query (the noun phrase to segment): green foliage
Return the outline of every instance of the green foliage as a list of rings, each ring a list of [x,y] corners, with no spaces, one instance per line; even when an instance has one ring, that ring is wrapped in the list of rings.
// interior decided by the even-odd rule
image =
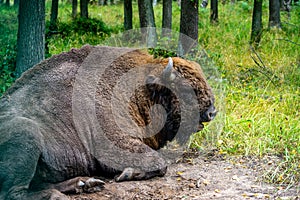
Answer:
[[[161,57],[166,58],[171,57],[175,57],[177,56],[176,52],[177,48],[172,45],[175,41],[176,43],[178,42],[171,39],[167,37],[162,37],[164,38],[159,38],[159,40],[155,48],[150,48],[149,47],[148,52],[154,56],[154,58]],[[164,48],[167,47],[168,47],[168,49]]]
[[[14,72],[15,70],[16,54],[16,50],[15,46],[12,46],[9,45],[5,46],[5,51],[0,51],[0,95],[6,91],[12,84],[15,80]]]
[[[175,52],[164,49],[158,48],[160,47],[154,47],[156,48],[151,48],[147,51],[155,57],[153,58],[161,57],[165,58],[172,57],[176,56],[176,53]]]
[[[82,35],[88,33],[98,35],[96,34],[105,35],[110,35],[111,31],[111,30],[102,20],[93,18],[89,18],[87,19],[78,17],[72,21],[66,22],[58,22],[57,27],[58,27],[57,32],[63,36],[61,37],[66,37],[72,33],[76,33]]]
[[[252,1],[251,3],[246,1],[241,1],[240,4],[240,6],[242,10],[247,12],[251,11],[252,7],[251,5]]]
[[[56,45],[52,47],[52,44],[60,42],[59,47],[79,47],[83,45],[88,43],[94,45],[98,44],[106,38],[110,36],[112,29],[105,24],[101,19],[91,18],[86,19],[77,17],[76,19],[65,22],[59,21],[54,25],[47,21],[46,26],[46,39],[47,47],[50,52],[48,52],[48,57],[52,55],[52,48],[56,48]],[[62,51],[60,50],[54,52],[54,54]]]
[[[0,92],[0,96],[8,89],[15,80],[14,72],[15,68],[16,56],[16,43],[17,23],[17,19],[16,8],[12,7],[7,7],[3,5],[0,5],[0,17],[1,15],[0,24],[0,36],[1,34],[0,41]]]

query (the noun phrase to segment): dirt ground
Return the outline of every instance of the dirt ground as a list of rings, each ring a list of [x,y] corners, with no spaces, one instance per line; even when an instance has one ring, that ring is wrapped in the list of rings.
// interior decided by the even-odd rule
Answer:
[[[197,199],[201,200],[214,199],[227,200],[250,199],[278,199],[285,200],[289,199],[293,200],[300,199],[300,182],[298,185],[291,187],[278,186],[264,183],[262,178],[263,174],[270,170],[275,169],[278,161],[277,157],[267,157],[260,159],[245,157],[225,157],[213,152],[204,154],[192,152],[188,152],[178,157],[169,166],[167,174],[163,177],[159,177],[143,181],[134,181],[117,183],[111,180],[105,180],[106,183],[104,188],[101,192],[90,194],[85,194],[71,195],[71,200],[88,200],[129,199],[155,199],[159,200],[164,199]]]

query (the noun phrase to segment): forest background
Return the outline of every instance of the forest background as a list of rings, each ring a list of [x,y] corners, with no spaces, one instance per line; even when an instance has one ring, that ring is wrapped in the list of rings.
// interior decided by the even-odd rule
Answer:
[[[274,171],[266,173],[265,180],[274,183],[294,185],[299,184],[300,176],[300,64],[300,6],[296,3],[292,5],[290,12],[281,11],[281,23],[279,28],[268,28],[269,1],[262,1],[262,23],[263,27],[259,44],[252,47],[249,43],[250,39],[253,8],[254,1],[249,0],[232,3],[225,1],[218,6],[218,22],[211,22],[210,17],[211,12],[209,8],[199,8],[198,18],[199,44],[205,49],[208,56],[214,63],[221,75],[226,94],[224,101],[226,108],[223,119],[224,127],[220,133],[214,133],[209,125],[204,131],[194,134],[190,143],[190,147],[200,150],[217,149],[218,153],[225,156],[234,155],[253,156],[262,157],[268,155],[276,155],[281,159],[281,163]],[[72,5],[65,0],[59,3],[59,8],[57,26],[57,34],[49,34],[50,26],[51,1],[46,1],[46,45],[46,57],[66,51],[72,48],[78,48],[85,44],[100,45],[109,37],[124,31],[124,11],[122,2],[117,2],[113,5],[99,6],[96,1],[89,4],[89,19],[72,18]],[[0,2],[0,95],[12,85],[16,78],[15,70],[17,49],[18,11],[17,7],[5,5],[5,2]],[[172,30],[180,32],[180,13],[181,9],[176,2],[173,2],[172,13]],[[162,27],[162,5],[159,1],[154,8],[156,27]],[[137,2],[133,1],[133,28],[139,28],[138,7]]]

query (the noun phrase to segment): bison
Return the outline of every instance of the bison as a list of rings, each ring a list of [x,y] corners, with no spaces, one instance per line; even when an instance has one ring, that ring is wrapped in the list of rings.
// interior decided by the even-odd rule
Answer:
[[[154,58],[145,50],[126,48],[106,47],[86,45],[80,49],[73,49],[69,52],[54,56],[38,64],[23,74],[7,92],[1,97],[0,114],[0,199],[68,199],[66,193],[91,192],[99,191],[103,186],[104,182],[94,177],[104,177],[113,178],[117,181],[138,180],[147,179],[157,176],[162,176],[166,173],[167,165],[165,160],[157,150],[161,148],[174,138],[180,142],[185,141],[191,133],[203,129],[203,123],[212,120],[216,115],[213,93],[197,63],[175,57],[167,59],[159,58]]]

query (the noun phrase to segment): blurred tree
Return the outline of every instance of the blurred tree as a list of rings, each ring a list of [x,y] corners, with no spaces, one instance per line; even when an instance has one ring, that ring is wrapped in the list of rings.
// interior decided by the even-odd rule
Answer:
[[[197,46],[198,42],[198,9],[199,1],[197,0],[181,0],[181,5],[180,26],[180,33],[179,46],[179,50],[178,50],[180,55],[183,55],[187,53],[193,48]]]
[[[217,23],[218,21],[218,0],[211,0],[211,4],[210,15],[210,22],[213,23]]]
[[[51,10],[50,23],[50,30],[55,30],[57,29],[57,25],[58,9],[58,0],[52,0]]]
[[[17,76],[19,76],[25,71],[30,68],[44,59],[45,55],[45,0],[20,0],[19,4],[18,27],[17,48],[16,71]]]
[[[6,4],[5,2],[6,6],[10,6],[10,0],[6,0]]]
[[[251,33],[250,44],[254,44],[255,46],[259,44],[261,38],[262,28],[262,0],[254,0],[254,5],[252,17],[252,26]]]
[[[129,30],[133,28],[132,21],[132,0],[124,0],[124,28],[125,30]]]
[[[14,0],[14,6],[18,6],[19,4],[19,0]]]
[[[103,0],[102,5],[108,5],[108,0]],[[114,0],[110,0],[110,5],[111,5],[115,4]]]
[[[86,18],[87,20],[88,16],[88,6],[89,0],[80,0],[80,17],[82,18]]]
[[[142,27],[142,33],[144,37],[145,35],[144,41],[145,39],[148,46],[149,47],[154,47],[156,46],[157,38],[157,34],[155,29],[156,25],[155,24],[154,13],[153,9],[152,2],[151,0],[138,0],[138,5],[140,24],[141,29]]]
[[[269,28],[281,28],[280,13],[280,0],[269,0]]]
[[[150,0],[138,0],[138,7],[139,11],[140,25],[142,27],[155,27],[154,10],[153,12],[152,1]]]
[[[72,0],[72,17],[75,18],[76,18],[77,14],[78,0]]]
[[[171,32],[172,26],[172,0],[163,0],[163,9],[162,26],[163,30],[162,31],[162,36],[165,37],[169,37]]]

